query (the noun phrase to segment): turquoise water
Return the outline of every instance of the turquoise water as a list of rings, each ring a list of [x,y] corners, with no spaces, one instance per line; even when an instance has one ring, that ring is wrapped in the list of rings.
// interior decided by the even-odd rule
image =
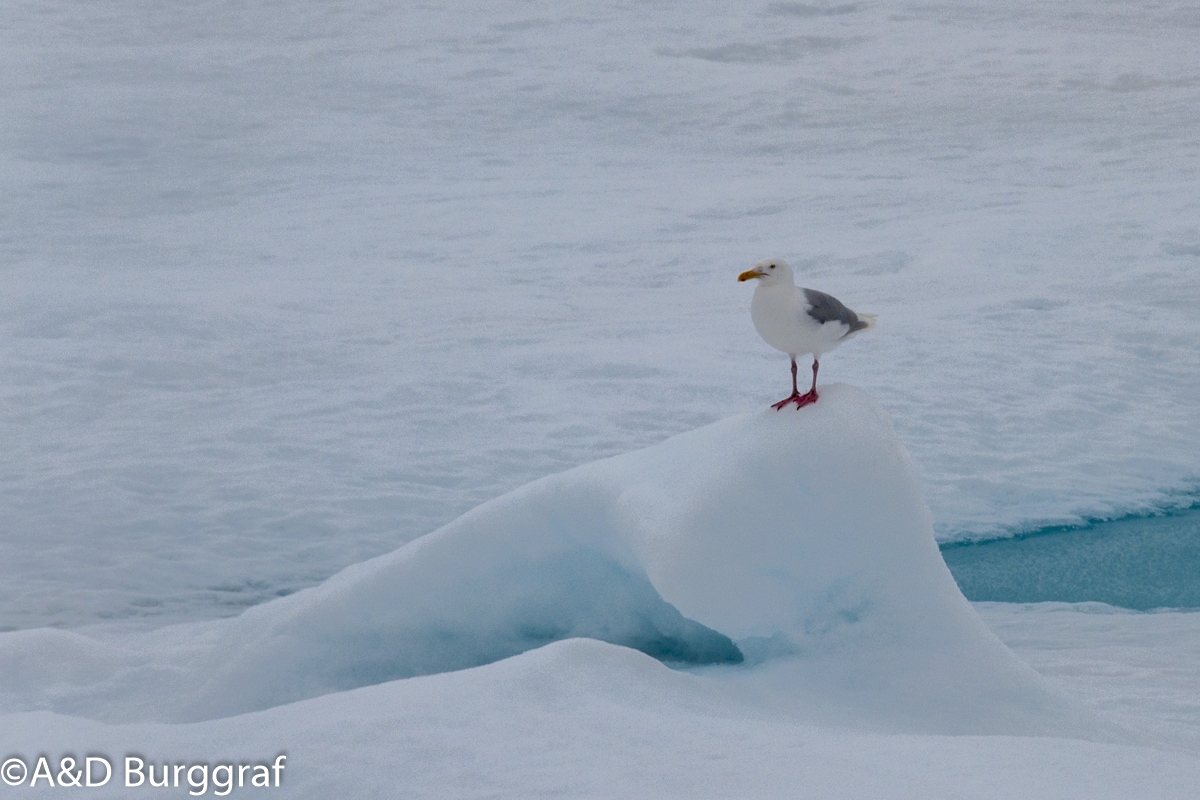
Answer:
[[[1095,523],[1083,528],[1045,530],[1011,539],[943,546],[942,555],[965,596],[974,601],[1030,602],[1051,601],[1077,602],[1096,601],[1137,610],[1160,608],[1200,608],[1200,507],[1167,516],[1131,518]]]

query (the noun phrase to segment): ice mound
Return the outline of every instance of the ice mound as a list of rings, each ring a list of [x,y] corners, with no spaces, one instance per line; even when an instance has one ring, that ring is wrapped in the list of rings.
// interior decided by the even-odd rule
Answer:
[[[454,522],[392,553],[348,568],[320,586],[251,609],[234,620],[160,633],[157,645],[141,645],[146,657],[90,656],[97,666],[91,685],[44,687],[40,702],[22,705],[96,714],[100,697],[137,696],[142,706],[124,715],[195,720],[231,715],[385,681],[482,665],[562,639],[588,637],[635,648],[665,661],[737,663],[761,678],[757,691],[772,691],[822,716],[896,722],[921,718],[923,727],[947,731],[1023,729],[1051,703],[1037,676],[1014,657],[980,622],[942,562],[914,472],[885,412],[864,393],[846,385],[829,385],[815,406],[736,416],[647,448],[549,476],[478,507]],[[189,648],[172,656],[167,641],[173,634]],[[37,695],[36,676],[27,676],[23,696]],[[0,664],[13,658],[0,635]],[[76,647],[51,636],[44,648]]]
[[[891,736],[874,731],[835,730],[796,719],[771,698],[758,705],[745,702],[734,683],[672,670],[636,651],[576,638],[482,667],[365,687],[231,718],[176,725],[113,725],[43,712],[0,716],[0,750],[16,753],[59,753],[66,743],[111,757],[119,771],[121,753],[136,753],[156,763],[196,764],[198,754],[214,763],[271,761],[285,747],[288,758],[282,786],[268,796],[288,798],[528,798],[532,797],[777,798],[1003,798],[1195,798],[1196,759],[1177,751],[1064,739],[1000,736]],[[86,792],[88,798],[138,798],[123,787],[120,772],[107,786]],[[750,675],[756,671],[737,668],[725,672]],[[171,796],[184,797],[185,783]]]
[[[586,495],[552,483],[519,503],[491,508],[391,554],[346,571],[291,601],[253,608],[231,625],[217,650],[228,654],[187,716],[206,716],[260,709],[308,697],[397,679],[480,666],[564,639],[586,637],[633,648],[663,660],[695,663],[742,662],[742,654],[728,637],[684,617],[661,598],[634,561],[615,557],[616,544],[601,524],[602,507]]]

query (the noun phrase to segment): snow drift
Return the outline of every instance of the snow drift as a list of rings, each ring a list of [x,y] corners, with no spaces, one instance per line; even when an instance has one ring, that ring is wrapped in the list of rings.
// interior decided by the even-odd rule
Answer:
[[[585,636],[635,648],[663,660],[708,664],[749,662],[739,669],[755,675],[755,692],[769,691],[821,716],[948,731],[1021,730],[1050,724],[1047,709],[1061,705],[981,623],[944,566],[912,467],[883,410],[860,390],[831,384],[812,408],[739,415],[650,447],[544,478],[488,503],[393,553],[350,567],[317,587],[251,609],[236,619],[159,631],[132,650],[130,643],[91,644],[81,635],[44,631],[0,636],[3,675],[23,675],[21,687],[6,687],[22,708],[41,707],[107,716],[208,720],[390,680],[482,665],[562,639]],[[42,679],[35,670],[11,668],[75,649],[78,674]],[[137,705],[114,711],[121,696],[138,697]]]
[[[846,800],[865,798],[1044,798],[1093,800],[1141,797],[1194,799],[1198,760],[1176,751],[1065,739],[1000,736],[898,736],[817,726],[796,719],[771,698],[757,707],[741,701],[726,682],[672,670],[633,650],[576,638],[478,668],[365,687],[232,718],[177,725],[112,725],[42,712],[0,716],[0,749],[17,754],[80,752],[107,754],[120,770],[120,754],[133,752],[153,763],[270,763],[284,746],[288,756],[282,787],[269,795],[290,798],[531,798],[758,798]],[[105,788],[87,790],[87,798],[138,798],[123,787],[119,772]]]

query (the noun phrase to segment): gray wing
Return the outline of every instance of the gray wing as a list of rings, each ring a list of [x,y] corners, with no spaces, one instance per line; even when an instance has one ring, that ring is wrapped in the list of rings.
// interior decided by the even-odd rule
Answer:
[[[868,323],[859,318],[857,314],[831,295],[815,290],[804,288],[803,292],[807,301],[811,307],[807,312],[810,317],[819,323],[823,324],[827,322],[836,321],[844,323],[849,327],[848,334],[868,327]]]

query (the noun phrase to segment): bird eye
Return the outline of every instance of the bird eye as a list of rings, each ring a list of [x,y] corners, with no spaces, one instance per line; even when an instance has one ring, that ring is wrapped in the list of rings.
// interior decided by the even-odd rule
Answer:
[[[771,264],[773,265],[769,265],[770,270],[775,268],[775,265]]]

